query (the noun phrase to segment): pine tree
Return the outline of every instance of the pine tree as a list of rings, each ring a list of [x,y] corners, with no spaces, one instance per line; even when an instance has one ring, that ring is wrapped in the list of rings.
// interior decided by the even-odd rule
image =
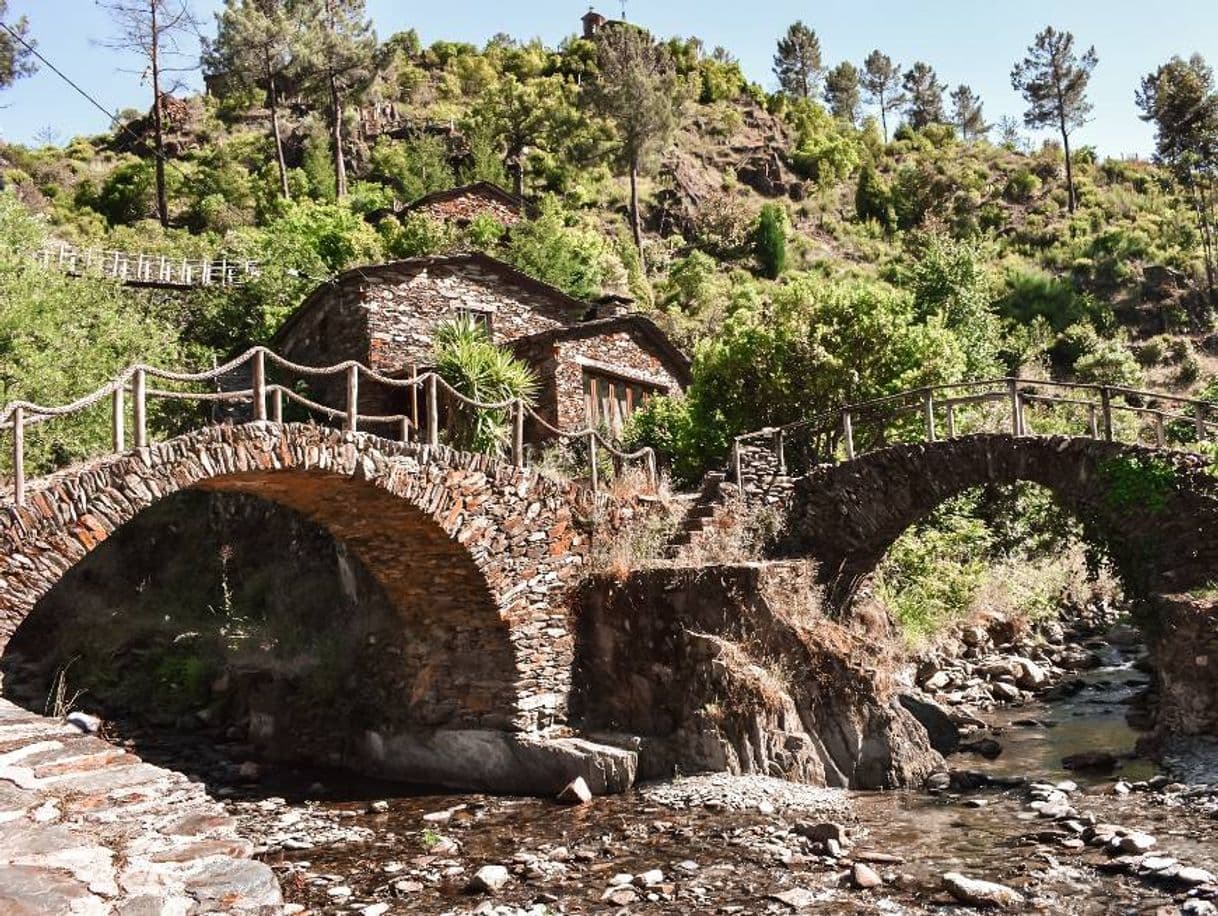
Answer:
[[[932,124],[946,121],[943,96],[946,86],[939,81],[935,70],[929,65],[923,62],[916,62],[903,76],[903,88],[907,97],[907,115],[911,128],[920,129]]]
[[[32,49],[37,45],[28,36],[28,19],[23,16],[12,22],[8,22],[8,0],[0,0],[0,21],[7,23],[17,37],[8,32],[0,31],[0,89],[9,87],[18,79],[31,75],[37,70]]]
[[[1210,299],[1213,304],[1218,273],[1218,255],[1215,225],[1216,198],[1218,194],[1218,93],[1213,70],[1200,55],[1193,55],[1188,61],[1175,57],[1142,80],[1136,99],[1144,120],[1156,126],[1156,159],[1170,170],[1189,195],[1198,219]]]
[[[157,214],[162,226],[169,227],[169,212],[165,169],[166,155],[164,137],[164,94],[162,90],[166,75],[194,68],[174,62],[184,56],[177,42],[184,36],[196,34],[199,27],[188,0],[98,0],[100,6],[109,13],[114,23],[115,31],[112,37],[102,42],[103,46],[142,57],[146,62],[153,95],[152,113],[155,160],[154,166]]]
[[[642,256],[642,229],[638,195],[638,177],[649,161],[670,139],[677,123],[677,114],[682,101],[675,67],[667,49],[656,43],[650,34],[631,25],[603,30],[598,36],[598,78],[588,87],[587,96],[594,108],[615,126],[619,145],[619,158],[629,170],[631,189],[630,215],[632,231],[637,248]]]
[[[985,135],[991,128],[985,123],[981,98],[968,86],[962,83],[951,94],[954,122],[964,140],[974,140]]]
[[[800,20],[789,27],[784,37],[778,41],[776,54],[774,58],[774,73],[778,80],[782,92],[793,99],[811,99],[817,95],[823,72],[820,43],[817,34]]]
[[[364,85],[370,77],[377,41],[370,20],[366,17],[365,0],[299,0],[293,13],[308,23],[301,55],[303,69],[315,91],[327,99],[337,196],[342,199],[347,193],[346,157],[343,133],[344,106]]]
[[[901,90],[901,75],[900,66],[894,63],[891,58],[876,49],[869,54],[865,61],[861,81],[862,87],[868,96],[868,100],[879,108],[884,139],[887,144],[889,137],[887,122],[887,113],[900,109],[905,103],[905,97]]]
[[[825,94],[826,103],[834,116],[853,125],[857,123],[861,101],[860,90],[860,75],[856,66],[846,60],[831,70],[826,77]]]
[[[241,86],[258,88],[266,93],[282,196],[286,199],[290,194],[280,121],[280,90],[285,77],[297,63],[296,58],[301,48],[303,32],[300,18],[295,15],[290,0],[225,0],[225,9],[216,13],[217,35],[214,41],[205,43],[203,61],[210,73],[223,74]]]
[[[755,250],[764,275],[772,279],[777,279],[784,270],[786,262],[786,243],[787,221],[786,211],[780,204],[770,203],[763,206],[758,218],[754,239]]]
[[[1099,60],[1093,46],[1080,56],[1075,51],[1073,34],[1048,27],[1037,35],[1025,58],[1014,66],[1011,75],[1012,87],[1023,94],[1029,106],[1024,115],[1024,123],[1035,130],[1056,125],[1062,137],[1066,168],[1069,212],[1074,212],[1077,205],[1069,139],[1073,130],[1085,124],[1093,108],[1086,95],[1091,75]]]

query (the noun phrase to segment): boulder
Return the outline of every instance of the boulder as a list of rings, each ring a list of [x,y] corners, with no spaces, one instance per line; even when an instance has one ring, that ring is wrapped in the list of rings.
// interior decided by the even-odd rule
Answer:
[[[904,693],[898,697],[900,703],[926,730],[932,749],[943,755],[952,754],[960,745],[960,732],[945,709],[930,698],[920,694]]]
[[[968,878],[958,873],[953,872],[943,875],[944,888],[959,902],[976,907],[1010,908],[1022,905],[1025,901],[1022,895],[1010,888],[1000,884]]]
[[[1066,756],[1062,761],[1063,767],[1069,770],[1091,770],[1106,771],[1114,769],[1118,762],[1116,757],[1111,753],[1102,751],[1086,751]]]
[[[1018,669],[1016,676],[1016,682],[1019,687],[1032,690],[1042,687],[1048,679],[1048,674],[1042,667],[1030,659],[1021,657],[1015,659]]]
[[[499,865],[486,865],[479,869],[471,879],[467,886],[467,890],[472,893],[484,893],[495,894],[509,881],[509,873],[506,867]]]
[[[853,884],[856,888],[866,890],[881,886],[883,884],[883,880],[876,871],[869,866],[860,862],[856,862],[853,867],[851,878]]]

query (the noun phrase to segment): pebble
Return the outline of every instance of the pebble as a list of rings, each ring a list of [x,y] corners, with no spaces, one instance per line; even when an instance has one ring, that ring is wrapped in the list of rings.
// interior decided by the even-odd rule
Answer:
[[[863,863],[855,863],[853,867],[851,876],[853,885],[859,889],[871,889],[883,885],[883,880],[877,872],[869,866]]]

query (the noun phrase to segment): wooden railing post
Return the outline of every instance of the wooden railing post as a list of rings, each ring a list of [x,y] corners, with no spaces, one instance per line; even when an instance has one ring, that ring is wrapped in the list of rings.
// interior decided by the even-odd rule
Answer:
[[[598,490],[598,481],[599,473],[598,469],[596,435],[595,430],[590,430],[588,434],[589,440],[588,455],[589,453],[590,474],[591,488],[594,493]]]
[[[1089,433],[1091,438],[1095,439],[1099,439],[1099,429],[1097,408],[1095,403],[1088,404],[1089,422]]]
[[[13,432],[13,452],[14,494],[15,501],[18,506],[24,505],[25,499],[24,437],[24,409],[20,406],[15,408],[11,416]]]
[[[400,422],[400,438],[403,443],[409,444],[411,440],[411,421],[409,417],[403,416]]]
[[[925,421],[925,425],[927,441],[932,443],[936,441],[936,429],[934,412],[933,391],[928,388],[923,395],[923,405]]]
[[[267,417],[266,388],[265,357],[264,351],[260,347],[253,355],[252,377],[254,421],[265,421]]]
[[[843,439],[845,451],[846,459],[851,461],[855,459],[855,452],[852,417],[850,410],[845,409],[842,413]]]
[[[1156,443],[1156,447],[1160,449],[1164,448],[1166,444],[1164,417],[1161,411],[1154,412],[1154,419]]]
[[[1194,419],[1196,438],[1198,442],[1204,442],[1206,437],[1205,433],[1206,413],[1206,405],[1197,402],[1194,406]]]
[[[945,404],[946,437],[950,440],[956,437],[955,417],[954,410],[955,405],[952,401],[948,400]]]
[[[1108,386],[1100,386],[1101,408],[1103,430],[1104,440],[1111,442],[1114,438],[1112,409],[1111,398],[1111,392]]]
[[[1010,377],[1007,381],[1011,412],[1012,434],[1017,437],[1023,435],[1022,401],[1018,387],[1017,379]]]
[[[353,365],[348,369],[346,391],[346,422],[345,429],[349,432],[356,432],[358,427],[359,373],[359,365]]]
[[[410,401],[410,419],[416,430],[419,423],[419,396],[418,369],[417,365],[411,365],[411,372]]]
[[[743,493],[742,470],[741,447],[741,443],[739,438],[735,438],[733,442],[732,462],[736,485],[741,494]]]
[[[116,454],[125,451],[125,410],[124,385],[118,384],[112,394],[112,441],[113,449]]]
[[[523,399],[515,399],[513,410],[513,428],[512,461],[518,467],[524,467],[525,460],[524,450],[525,405]]]
[[[777,467],[776,472],[778,476],[785,476],[787,469],[785,453],[784,431],[779,428],[772,431],[772,448],[775,454],[777,462]]]
[[[134,434],[134,444],[137,449],[147,447],[146,385],[145,369],[136,367],[132,377],[133,416]]]
[[[645,456],[646,464],[646,473],[648,486],[654,492],[658,487],[658,474],[656,453],[653,448],[647,447]]]
[[[438,414],[438,389],[436,376],[434,372],[429,375],[428,382],[427,407],[427,422],[428,426],[427,443],[430,447],[438,445],[439,438],[438,425],[439,421]]]

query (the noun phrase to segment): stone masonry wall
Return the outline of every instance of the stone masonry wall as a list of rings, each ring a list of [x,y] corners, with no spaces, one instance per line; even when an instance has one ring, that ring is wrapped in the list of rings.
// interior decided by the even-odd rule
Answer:
[[[557,346],[555,376],[558,424],[562,428],[580,428],[587,422],[583,386],[583,368],[606,371],[659,388],[662,393],[681,391],[681,386],[639,333],[627,331],[620,331],[615,333],[560,341]]]

